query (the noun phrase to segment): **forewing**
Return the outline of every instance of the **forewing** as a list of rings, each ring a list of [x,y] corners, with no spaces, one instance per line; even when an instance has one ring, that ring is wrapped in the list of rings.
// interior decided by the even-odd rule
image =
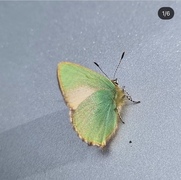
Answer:
[[[113,83],[106,77],[89,69],[74,63],[68,62],[62,62],[58,64],[58,78],[61,90],[65,100],[67,104],[70,108],[75,110],[82,101],[84,100],[93,93],[97,91],[102,89],[111,90],[111,91],[115,89],[115,87]]]
[[[80,138],[82,139],[89,144],[103,147],[107,144],[106,143],[115,132],[117,125],[118,116],[114,99],[114,92],[113,92],[106,90],[101,90],[94,93],[81,103],[75,111],[73,109],[71,112],[71,116],[73,125]]]

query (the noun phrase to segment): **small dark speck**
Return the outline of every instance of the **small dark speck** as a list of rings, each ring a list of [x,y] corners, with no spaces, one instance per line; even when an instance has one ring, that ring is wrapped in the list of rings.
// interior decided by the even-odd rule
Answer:
[[[131,139],[129,142],[130,143],[132,143]]]

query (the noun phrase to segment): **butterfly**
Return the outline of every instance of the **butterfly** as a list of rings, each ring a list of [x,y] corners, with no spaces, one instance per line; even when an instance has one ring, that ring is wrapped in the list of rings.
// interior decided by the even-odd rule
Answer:
[[[58,65],[58,69],[57,73],[59,85],[62,94],[67,105],[70,109],[70,117],[73,127],[77,133],[79,137],[89,145],[93,145],[98,146],[103,148],[114,134],[118,126],[118,120],[121,119],[120,113],[122,108],[125,103],[126,99],[128,99],[134,103],[138,103],[141,101],[133,101],[131,97],[124,89],[118,86],[117,79],[111,80],[106,75],[102,70],[97,63],[94,62],[106,76],[105,76],[80,65],[70,62],[60,62]],[[125,53],[123,53],[119,63],[120,63]],[[118,66],[116,70],[117,72]]]

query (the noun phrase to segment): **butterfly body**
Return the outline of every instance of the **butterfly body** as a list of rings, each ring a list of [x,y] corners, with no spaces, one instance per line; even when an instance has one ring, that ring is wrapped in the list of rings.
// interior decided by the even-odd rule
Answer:
[[[119,113],[121,110],[121,109],[125,103],[125,96],[126,98],[124,91],[125,90],[121,88],[117,85],[119,84],[114,84],[115,86],[116,91],[115,98],[116,107],[117,107]]]
[[[85,67],[79,65],[74,63],[68,62],[62,62],[58,64],[58,79],[60,88],[65,101],[67,105],[70,109],[70,115],[71,121],[75,130],[78,134],[80,138],[90,145],[94,145],[104,147],[108,141],[114,134],[117,128],[120,117],[120,113],[121,109],[125,103],[125,96],[124,89],[120,88],[116,80],[110,80],[106,77]]]

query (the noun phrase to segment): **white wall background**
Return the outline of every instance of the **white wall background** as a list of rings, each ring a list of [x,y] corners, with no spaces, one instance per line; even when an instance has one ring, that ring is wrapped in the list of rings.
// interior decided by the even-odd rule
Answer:
[[[166,180],[175,179],[181,179],[181,98],[180,94],[181,84],[181,10],[181,3],[171,2],[0,2],[0,180],[47,180],[102,179],[106,180],[115,179],[144,180],[161,179]],[[121,86],[125,85],[127,90],[135,100],[141,100],[141,104],[127,106],[123,117],[125,124],[120,127],[115,137],[104,151],[94,147],[89,147],[78,138],[73,130],[69,121],[68,109],[65,105],[58,87],[56,72],[58,62],[65,60],[75,62],[99,72],[93,61],[99,63],[106,73],[111,77],[123,51],[127,51],[117,75]],[[162,20],[157,16],[158,9],[164,6],[173,7],[175,14],[172,20]]]

